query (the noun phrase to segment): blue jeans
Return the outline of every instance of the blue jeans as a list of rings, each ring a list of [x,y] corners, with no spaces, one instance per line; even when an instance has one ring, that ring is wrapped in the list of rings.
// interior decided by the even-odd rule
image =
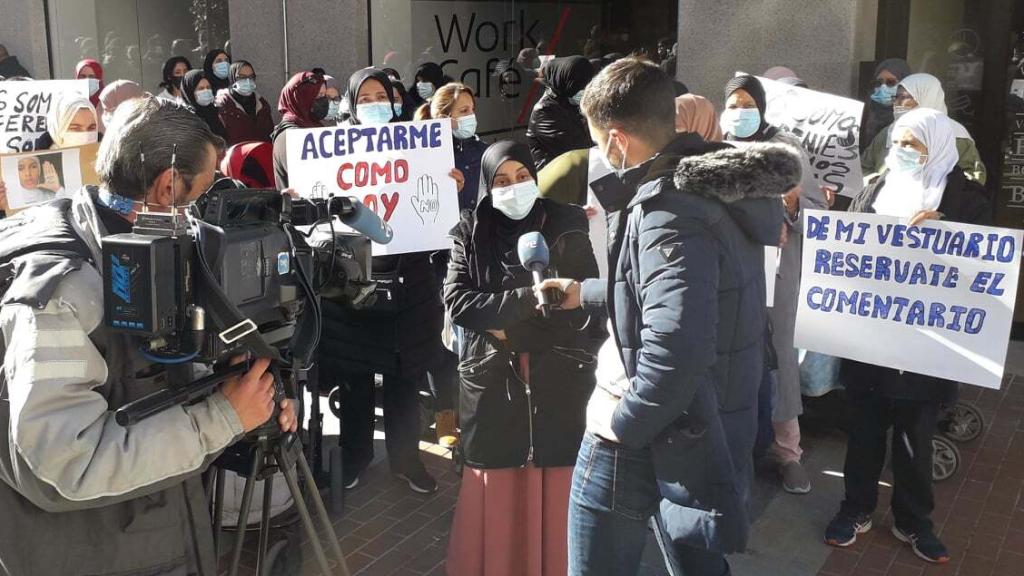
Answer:
[[[584,436],[574,472],[570,498],[569,521],[569,575],[574,576],[628,576],[638,572],[649,525],[654,530],[665,557],[668,570],[673,576],[719,576],[728,574],[728,566],[722,554],[680,544],[670,536],[671,523],[664,521],[666,517],[675,517],[675,513],[692,511],[695,516],[706,516],[705,512],[681,507],[660,498],[650,451],[646,449],[632,449],[605,441],[588,432]]]

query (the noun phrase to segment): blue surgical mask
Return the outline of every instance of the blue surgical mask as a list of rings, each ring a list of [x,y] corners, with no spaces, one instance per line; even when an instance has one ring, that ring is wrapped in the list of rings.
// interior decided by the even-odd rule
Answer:
[[[478,123],[475,113],[456,119],[457,127],[453,132],[453,136],[458,139],[469,139],[475,135]]]
[[[435,92],[435,88],[433,84],[429,82],[417,82],[416,85],[417,92],[422,99],[427,100],[433,96]]]
[[[403,107],[402,103],[395,103],[393,106],[394,112],[396,117],[401,117],[403,112]]]
[[[214,101],[214,95],[212,90],[207,89],[205,90],[200,90],[195,92],[195,96],[196,102],[199,106],[204,107],[211,105]]]
[[[100,80],[97,78],[88,78],[89,92],[91,96],[96,94],[100,89]]]
[[[341,105],[339,100],[331,100],[328,109],[327,118],[331,120],[337,120],[339,117]]]
[[[738,138],[748,138],[756,134],[761,125],[762,119],[759,110],[755,108],[737,108],[735,109],[728,109],[723,112],[720,123],[722,130],[726,133]]]
[[[531,180],[505,187],[492,189],[491,194],[492,205],[497,210],[509,218],[518,221],[524,219],[530,212],[539,196],[539,188],[535,181]]]
[[[570,102],[577,107],[581,105],[580,104],[583,96],[583,92],[581,89],[581,91],[577,93],[573,96],[570,98]]]
[[[256,88],[255,80],[247,78],[248,79],[240,79],[234,83],[233,88],[237,93],[243,96],[250,96],[255,92]]]
[[[921,159],[927,157],[920,152],[912,148],[898,146],[894,146],[890,151],[886,158],[886,166],[894,173],[913,175],[921,171],[924,166]]]
[[[220,79],[227,79],[229,75],[230,66],[230,62],[226,61],[222,61],[213,64],[212,68],[215,76]]]
[[[369,125],[378,124],[385,124],[391,122],[394,116],[392,105],[387,102],[372,102],[374,103],[357,104],[356,116],[360,123]]]
[[[871,96],[871,99],[875,102],[884,106],[891,106],[898,90],[896,86],[889,86],[882,84],[877,86]]]

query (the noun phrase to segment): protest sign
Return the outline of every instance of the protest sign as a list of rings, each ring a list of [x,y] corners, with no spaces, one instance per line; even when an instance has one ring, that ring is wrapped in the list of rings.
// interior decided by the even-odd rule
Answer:
[[[47,131],[47,114],[63,94],[76,94],[88,99],[89,93],[88,80],[78,80],[12,81],[0,81],[0,153],[24,152],[33,150],[37,138]]]
[[[759,77],[765,89],[767,106],[766,118],[769,123],[796,136],[808,154],[815,179],[820,185],[835,189],[837,193],[851,197],[855,196],[863,187],[863,177],[860,162],[859,142],[860,126],[864,103],[854,100],[785,84]]]
[[[353,196],[375,212],[394,230],[394,238],[389,245],[373,245],[374,256],[449,249],[448,233],[459,220],[458,196],[455,181],[448,175],[455,165],[450,121],[430,121],[290,130],[286,133],[289,185],[304,197]]]
[[[805,210],[802,279],[796,327],[795,347],[868,363],[996,389],[1001,386],[1018,283],[1023,231],[934,221],[910,228],[905,220],[886,216]]]
[[[80,147],[54,150],[36,151],[23,154],[0,155],[0,180],[5,184],[7,208],[11,210],[18,210],[30,205],[71,196],[84,185],[97,184],[98,180],[94,167],[98,143]]]
[[[769,308],[774,307],[775,291],[779,266],[781,257],[781,248],[773,246],[765,246],[764,264],[766,284],[766,304]]]

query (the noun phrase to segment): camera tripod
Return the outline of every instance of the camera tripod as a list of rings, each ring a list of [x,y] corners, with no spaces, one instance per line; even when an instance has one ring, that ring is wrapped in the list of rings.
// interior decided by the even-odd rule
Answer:
[[[254,432],[252,440],[242,443],[242,447],[248,448],[248,453],[227,454],[218,461],[215,471],[214,522],[214,538],[216,554],[219,559],[224,498],[225,470],[229,469],[246,477],[229,571],[229,576],[237,576],[248,523],[248,519],[256,481],[263,480],[263,497],[256,562],[256,575],[263,576],[269,574],[268,550],[271,525],[271,500],[274,475],[279,470],[284,477],[307,536],[312,545],[317,562],[324,576],[332,574],[324,549],[299,485],[297,472],[303,476],[309,495],[338,564],[335,574],[346,576],[350,574],[339,543],[297,436],[292,433],[282,434],[276,427],[276,421],[272,420],[272,425],[265,425]],[[250,457],[248,463],[244,462],[245,455]]]

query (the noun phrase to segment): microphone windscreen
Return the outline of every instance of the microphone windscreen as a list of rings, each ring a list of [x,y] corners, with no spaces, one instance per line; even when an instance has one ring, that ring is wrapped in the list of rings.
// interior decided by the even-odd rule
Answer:
[[[530,232],[522,235],[519,239],[517,249],[518,255],[523,266],[529,270],[541,270],[548,267],[549,261],[549,249],[542,234],[538,232]]]
[[[373,242],[383,245],[390,243],[393,238],[394,233],[391,227],[385,222],[373,211],[365,207],[361,202],[355,201],[353,204],[353,209],[351,213],[340,217],[342,222],[357,232],[369,237]]]

